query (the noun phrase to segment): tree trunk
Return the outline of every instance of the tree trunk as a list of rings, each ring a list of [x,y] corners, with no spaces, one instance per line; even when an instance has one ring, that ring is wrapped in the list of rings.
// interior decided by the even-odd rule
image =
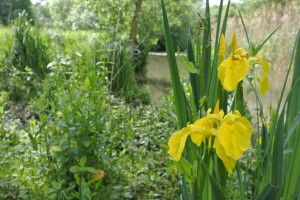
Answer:
[[[130,37],[131,45],[133,48],[136,44],[136,40],[138,25],[138,23],[141,11],[142,1],[143,0],[136,0],[136,5],[133,19],[131,25]]]

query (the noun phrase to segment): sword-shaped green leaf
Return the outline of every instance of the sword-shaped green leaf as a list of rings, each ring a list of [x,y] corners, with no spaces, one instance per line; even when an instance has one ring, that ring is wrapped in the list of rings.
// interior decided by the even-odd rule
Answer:
[[[166,43],[167,55],[171,77],[172,85],[174,96],[174,102],[176,110],[177,117],[179,125],[180,128],[185,127],[188,122],[187,106],[187,102],[184,100],[186,99],[183,88],[181,84],[177,65],[174,48],[170,30],[166,11],[165,7],[164,2],[165,1],[161,0],[163,19],[164,30]]]

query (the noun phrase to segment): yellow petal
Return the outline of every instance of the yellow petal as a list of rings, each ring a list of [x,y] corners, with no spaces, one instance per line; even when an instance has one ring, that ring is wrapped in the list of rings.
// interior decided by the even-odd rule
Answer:
[[[233,53],[237,48],[238,50],[238,42],[236,36],[236,34],[235,31],[232,39],[232,43]]]
[[[239,48],[235,49],[233,54],[236,55],[241,55],[245,53],[246,53],[243,48]]]
[[[209,109],[207,113],[207,116],[196,121],[193,124],[189,124],[188,126],[190,133],[191,138],[194,143],[199,146],[200,146],[204,139],[208,138],[208,137],[217,135],[217,132],[220,125],[220,123],[224,115],[224,113],[221,109],[218,114],[211,114],[211,109]]]
[[[256,62],[252,62],[252,64],[257,64],[261,65],[263,69],[263,73],[269,73],[270,69],[269,67],[269,63],[265,61],[254,61]]]
[[[219,129],[219,131],[218,136],[217,136],[220,143],[224,148],[225,152],[226,155],[234,159],[235,160],[237,160],[242,156],[243,152],[249,148],[251,143],[252,129],[250,122],[244,117],[241,117],[239,113],[238,112],[232,113],[232,112],[227,114],[224,118],[224,120]]]
[[[237,74],[237,78],[239,82],[240,81],[243,80],[246,76],[249,70],[249,63],[247,59],[245,58],[240,59],[242,60],[234,60],[235,64],[235,68],[234,70],[235,70]]]
[[[257,53],[255,57],[258,59],[256,60],[262,60],[263,56],[262,57],[262,53]]]
[[[188,128],[186,127],[174,133],[170,138],[168,143],[169,149],[168,153],[175,161],[179,161],[180,159],[185,146],[186,140],[188,136],[190,133]]]
[[[226,70],[227,66],[226,68],[226,63],[224,62],[228,62],[227,60],[229,59],[227,59],[225,60],[219,65],[218,70],[218,77],[222,85],[224,85],[225,75]]]
[[[205,117],[198,120],[193,124],[188,125],[189,131],[190,129],[190,134],[192,141],[193,142],[197,145],[200,146],[203,140],[208,137],[214,134],[215,131],[213,121],[209,119],[206,117]]]
[[[261,61],[263,57],[262,54],[263,53],[257,53],[256,56],[252,57],[249,57],[249,61]]]
[[[219,98],[216,103],[215,109],[214,110],[214,114],[218,114],[220,112],[219,105]]]
[[[196,144],[198,146],[200,146],[202,142],[205,137],[204,136],[201,132],[198,132],[194,131],[196,132],[191,132],[190,134],[192,142]]]
[[[260,91],[261,95],[267,94],[266,93],[268,90],[270,86],[269,81],[269,80],[268,76],[263,76],[261,81],[260,84]]]
[[[226,48],[226,44],[224,35],[223,32],[220,38],[220,44],[218,56],[223,56],[225,52]]]
[[[252,62],[252,64],[260,64],[262,67],[262,76],[260,84],[260,93],[263,95],[267,92],[270,86],[269,81],[268,74],[270,70],[268,62],[264,61],[254,61],[256,62]]]
[[[236,160],[232,158],[227,155],[226,155],[224,147],[221,145],[218,139],[218,137],[216,137],[214,143],[214,147],[216,150],[216,152],[219,158],[222,160],[224,165],[226,169],[229,173],[232,173],[233,168],[235,167],[236,161]]]
[[[243,80],[246,76],[249,70],[249,64],[247,59],[245,58],[241,58],[236,60],[231,57],[229,57],[221,63],[218,69],[218,76],[222,85],[227,91],[231,91],[235,90],[239,81]]]

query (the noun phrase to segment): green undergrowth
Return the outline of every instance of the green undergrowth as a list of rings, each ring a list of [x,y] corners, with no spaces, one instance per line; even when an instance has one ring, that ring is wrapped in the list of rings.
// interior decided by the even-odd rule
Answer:
[[[1,96],[1,124],[0,135],[1,141],[0,198],[24,199],[156,199],[174,198],[178,196],[174,170],[168,167],[168,158],[166,152],[167,137],[176,129],[175,120],[172,116],[170,100],[166,102],[163,108],[157,109],[140,104],[126,104],[126,97],[120,97],[112,94],[105,53],[95,50],[95,43],[91,42],[89,47],[69,50],[63,49],[53,42],[56,48],[51,48],[51,61],[47,66],[48,71],[34,96],[24,98],[27,102],[15,102],[10,99],[11,91],[2,91]],[[100,179],[95,180],[93,176],[98,170],[102,170],[106,174]]]
[[[174,198],[178,197],[178,189],[175,180],[176,172],[168,166],[169,162],[166,151],[167,137],[176,129],[175,120],[172,116],[172,104],[170,100],[166,100],[163,108],[154,108],[146,104],[150,102],[148,89],[144,86],[140,86],[135,78],[135,66],[140,65],[137,76],[144,76],[146,59],[147,55],[133,54],[126,42],[115,41],[111,35],[87,31],[67,31],[63,32],[51,31],[40,32],[25,21],[15,25],[14,29],[2,28],[0,36],[3,44],[0,48],[0,73],[1,77],[0,108],[0,199],[161,199]],[[45,52],[39,65],[33,65],[38,57],[35,51],[40,48]],[[142,46],[140,52],[148,47]],[[22,28],[27,31],[17,32]],[[17,58],[21,62],[13,62]]]
[[[37,100],[29,112],[38,114],[35,119],[34,115],[23,124],[20,119],[9,119],[11,110],[3,111],[1,118],[1,183],[0,194],[1,198],[34,199],[45,197],[49,199],[62,199],[66,197],[70,199],[137,199],[147,199],[158,198],[163,199],[177,196],[177,186],[174,181],[175,177],[171,176],[171,171],[168,167],[168,159],[165,146],[169,134],[175,130],[175,124],[171,122],[167,103],[164,109],[156,110],[148,106],[141,106],[134,108],[118,98],[108,94],[101,89],[92,92],[82,91],[80,87],[65,91],[61,89],[52,91],[56,94],[51,97],[45,94]],[[69,172],[72,166],[78,166],[82,157],[86,157],[86,167],[103,170],[106,174],[102,180],[94,181],[90,175],[90,171],[85,171],[73,173]],[[2,94],[2,101],[6,94]]]

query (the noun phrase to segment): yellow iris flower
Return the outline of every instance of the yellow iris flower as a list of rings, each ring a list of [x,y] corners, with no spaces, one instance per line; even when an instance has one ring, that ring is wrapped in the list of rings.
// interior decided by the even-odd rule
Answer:
[[[249,53],[245,52],[243,48],[238,48],[238,43],[235,32],[232,39],[233,54],[229,57],[220,63],[218,70],[218,76],[221,83],[225,90],[230,91],[235,90],[239,82],[243,80],[246,76],[249,70],[249,63],[254,64],[258,64],[262,66],[262,75],[260,85],[260,92],[263,96],[267,92],[270,86],[268,75],[270,70],[268,62],[262,60],[262,55],[258,54],[254,57],[249,57]],[[221,35],[220,42],[220,46],[218,56],[224,55],[225,50],[225,40],[224,35]]]
[[[241,116],[239,112],[229,113],[224,117],[224,112],[216,110],[213,114],[210,113],[211,109],[207,112],[207,116],[198,120],[194,123],[188,125],[182,129],[174,133],[169,140],[168,144],[169,148],[168,154],[176,161],[179,161],[182,155],[185,145],[187,137],[190,136],[193,143],[194,143],[199,147],[205,138],[211,137],[215,137],[214,146],[217,154],[223,162],[225,167],[231,174],[237,160],[242,156],[243,152],[247,150],[250,146],[250,142],[252,133],[252,128],[250,122],[246,118]]]
[[[235,90],[239,82],[243,80],[246,76],[249,70],[249,62],[247,58],[250,55],[241,48],[239,48],[234,51],[233,55],[223,61],[218,68],[218,76],[222,85],[227,91],[231,91]]]
[[[244,49],[240,48],[238,48],[238,43],[235,32],[232,39],[232,42],[233,54],[229,57],[220,63],[219,67],[218,68],[218,76],[222,85],[227,91],[231,91],[235,90],[239,82],[243,80],[247,74],[249,70],[249,60],[248,62],[249,53],[244,51]],[[220,44],[220,49],[225,50],[225,39],[223,35],[221,35]],[[224,51],[220,52],[224,54]]]
[[[170,138],[168,143],[169,149],[168,153],[175,161],[179,161],[183,152],[187,137],[190,135],[192,142],[199,146],[200,146],[203,140],[208,137],[217,134],[217,129],[219,126],[221,120],[224,115],[224,111],[220,111],[219,114],[211,114],[211,109],[209,109],[207,113],[207,116],[196,121],[196,122],[192,124],[188,124],[187,126],[176,132]]]

